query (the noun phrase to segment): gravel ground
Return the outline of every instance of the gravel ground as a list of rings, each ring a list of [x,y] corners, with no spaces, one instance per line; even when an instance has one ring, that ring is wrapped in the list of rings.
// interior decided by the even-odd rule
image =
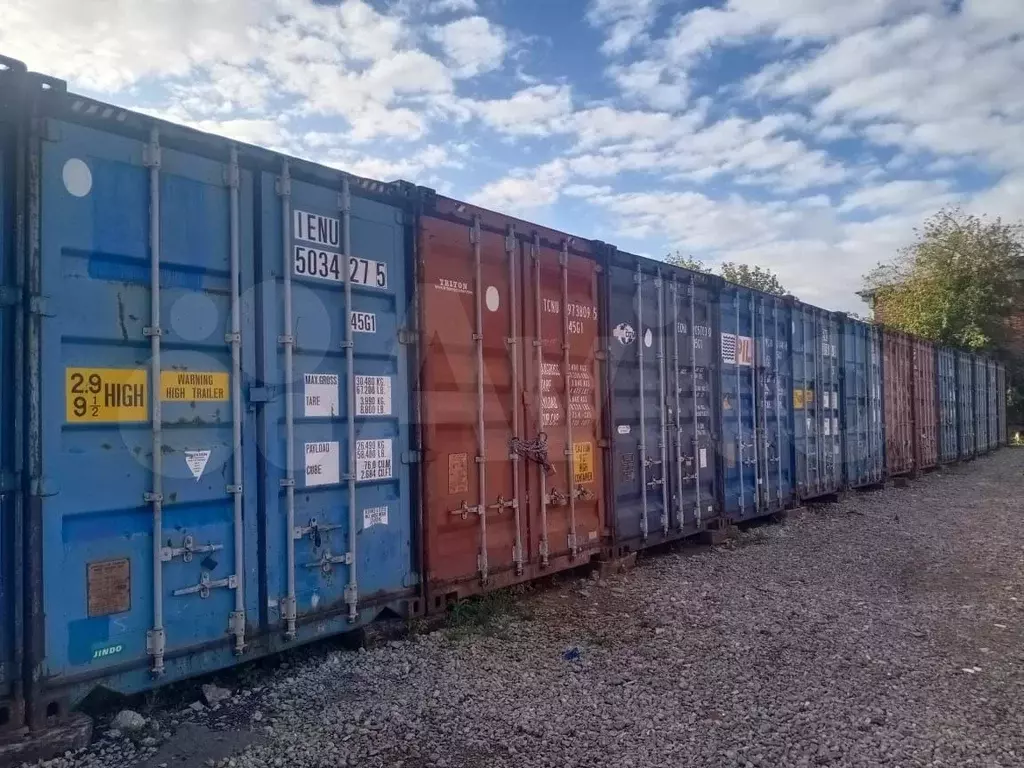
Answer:
[[[716,549],[686,548],[642,560],[634,570],[602,579],[576,579],[513,602],[499,599],[461,615],[455,626],[361,652],[317,651],[276,671],[232,680],[235,696],[216,711],[157,712],[135,740],[103,738],[85,754],[49,764],[90,767],[231,765],[239,768],[337,766],[426,768],[732,766],[1024,766],[1024,500],[1024,450],[1006,450],[969,465],[932,474],[906,488],[854,495],[839,504],[810,507],[782,523],[753,527]]]

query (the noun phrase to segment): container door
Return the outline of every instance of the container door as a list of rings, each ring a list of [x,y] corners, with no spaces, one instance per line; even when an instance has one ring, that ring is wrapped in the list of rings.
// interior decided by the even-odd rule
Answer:
[[[265,531],[268,620],[286,640],[333,632],[373,618],[390,601],[399,599],[417,585],[411,556],[413,539],[409,453],[409,378],[406,348],[402,345],[408,304],[405,230],[400,209],[362,197],[357,181],[338,176],[334,188],[295,179],[284,165],[279,173],[261,175],[262,243],[260,306],[262,325],[261,453],[267,459],[262,478],[266,502]]]
[[[441,599],[450,591],[460,595],[460,584],[482,584],[491,579],[514,580],[527,561],[523,472],[529,465],[514,458],[514,441],[523,440],[532,450],[524,452],[550,464],[552,477],[560,464],[564,490],[564,458],[550,442],[556,435],[555,423],[540,431],[532,421],[526,423],[521,400],[523,344],[522,319],[516,308],[533,306],[522,302],[521,270],[513,260],[522,260],[521,250],[504,235],[474,224],[422,216],[419,237],[423,409],[425,458],[424,505],[427,580],[436,599]],[[559,391],[544,393],[553,413],[561,411]],[[549,363],[552,373],[560,369],[560,354]],[[551,340],[557,349],[559,334]]]
[[[1005,366],[999,365],[997,371],[997,396],[998,418],[998,436],[997,441],[998,445],[1005,445],[1007,438],[1006,408],[1007,392]]]
[[[15,409],[15,387],[19,389],[24,378],[21,360],[21,326],[16,299],[19,289],[19,275],[16,269],[16,196],[18,152],[16,120],[24,117],[16,89],[21,67],[0,57],[0,287],[0,410],[0,731],[20,727],[22,723],[20,703],[13,700],[14,688],[20,675],[20,644],[21,640],[20,601],[17,597],[21,583],[19,541],[22,501],[18,480],[20,457],[15,458],[16,435],[20,426],[20,409]]]
[[[956,382],[956,356],[953,350],[946,348],[938,348],[936,352],[939,398],[940,461],[945,462],[954,461],[958,456],[957,433],[957,406],[958,392]]]
[[[671,503],[674,526],[681,531],[696,530],[720,515],[717,497],[718,458],[715,414],[719,384],[719,362],[715,350],[717,320],[717,296],[707,277],[696,273],[674,273],[667,286],[670,310],[669,327],[674,328],[669,353],[669,408],[674,417],[669,434],[672,483]]]
[[[534,466],[528,474],[528,493],[534,550],[539,553],[541,568],[566,568],[585,561],[602,546],[605,529],[603,457],[600,409],[602,373],[599,366],[601,283],[597,261],[570,252],[566,240],[556,244],[535,238],[525,246],[523,306],[526,316],[526,348],[534,351],[526,360],[527,413],[526,424],[544,429],[552,471],[544,475]],[[646,352],[657,349],[656,326],[640,340]]]
[[[653,263],[648,262],[648,271],[642,271],[640,259],[630,259],[633,263],[612,263],[609,268],[609,321],[610,333],[608,358],[612,403],[613,439],[615,534],[618,546],[635,539],[642,546],[652,535],[657,540],[668,534],[671,526],[668,477],[670,466],[666,448],[665,368],[661,351],[665,343],[666,315],[663,280]]]
[[[883,478],[884,462],[881,422],[881,360],[878,329],[846,318],[843,323],[843,366],[842,385],[844,406],[842,410],[844,421],[842,430],[845,461],[845,481],[853,487],[880,482]]]
[[[239,401],[244,372],[254,370],[252,239],[253,182],[249,173],[241,172],[225,143],[222,158],[210,159],[163,146],[156,127],[146,142],[79,124],[53,120],[41,145],[41,241],[39,290],[45,301],[39,340],[30,326],[31,355],[41,355],[39,402],[41,466],[34,468],[41,537],[41,580],[45,653],[43,674],[53,685],[105,675],[109,686],[125,692],[151,687],[150,673],[166,680],[196,674],[203,665],[224,666],[246,647],[248,624],[257,618],[256,526],[241,521],[255,519],[255,488],[242,480],[255,477],[256,445],[253,419]],[[211,648],[220,654],[216,660],[196,655]]]
[[[988,442],[989,450],[993,450],[999,445],[999,397],[998,393],[999,387],[997,377],[997,367],[995,362],[990,360],[987,364],[988,398],[988,419],[989,423]]]
[[[792,380],[789,341],[789,310],[776,300],[767,300],[748,291],[731,287],[723,291],[721,303],[721,330],[720,338],[723,439],[725,512],[734,519],[750,519],[788,507],[793,487],[791,459],[792,441],[790,421],[791,415],[785,393],[790,390]]]
[[[795,452],[798,494],[803,498],[810,498],[837,491],[840,484],[840,465],[838,332],[835,319],[827,312],[805,305],[794,307],[793,344],[793,360],[794,376],[793,395]]]
[[[984,360],[977,356],[973,357],[973,372],[975,396],[975,409],[974,413],[975,425],[975,442],[977,454],[982,454],[988,451],[988,421],[987,370]]]
[[[910,472],[914,469],[914,449],[912,389],[913,384],[910,343],[908,337],[891,332],[884,332],[885,417],[887,466],[890,475],[898,475]]]
[[[933,467],[938,463],[938,449],[939,437],[937,420],[938,416],[935,348],[931,343],[916,339],[911,339],[912,351],[914,412],[916,464],[917,470]]]
[[[957,403],[957,413],[958,425],[957,434],[959,458],[964,459],[973,456],[975,451],[974,422],[974,394],[971,359],[968,354],[961,352],[956,352],[958,398]]]

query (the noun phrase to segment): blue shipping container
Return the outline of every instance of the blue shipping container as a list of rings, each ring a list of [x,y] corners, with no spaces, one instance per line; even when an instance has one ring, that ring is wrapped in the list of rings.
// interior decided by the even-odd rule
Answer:
[[[938,394],[939,422],[939,462],[944,463],[955,461],[959,458],[958,423],[958,401],[959,391],[957,378],[958,368],[956,350],[946,347],[937,347],[936,361]]]
[[[842,486],[842,465],[840,423],[840,325],[838,315],[798,301],[792,304],[792,396],[794,453],[797,496],[803,500],[837,492]]]
[[[717,465],[714,410],[717,386],[717,356],[715,352],[716,278],[610,249],[606,265],[608,308],[604,313],[608,355],[608,417],[613,431],[611,470],[608,474],[614,512],[613,527],[615,546],[619,553],[700,531],[719,518],[716,477]]]
[[[975,419],[974,415],[975,401],[975,390],[973,382],[973,362],[971,354],[963,351],[956,351],[958,399],[957,397],[957,414],[958,426],[957,430],[958,458],[962,460],[973,457],[976,451],[975,440]]]
[[[882,347],[882,333],[878,327],[845,316],[842,321],[841,351],[842,413],[841,431],[843,440],[844,485],[853,488],[882,483],[885,478],[885,444],[883,410]]]
[[[23,721],[21,691],[22,612],[21,607],[21,528],[23,496],[20,491],[20,443],[15,436],[20,433],[21,410],[17,403],[20,399],[24,377],[21,342],[22,336],[21,314],[19,310],[21,276],[17,254],[22,244],[23,232],[18,226],[16,208],[24,173],[22,147],[24,123],[21,102],[24,68],[20,63],[0,57],[0,732],[20,727]]]
[[[31,715],[59,713],[98,685],[129,693],[229,665],[281,647],[349,628],[401,603],[417,586],[411,551],[408,370],[398,338],[407,307],[406,228],[400,208],[370,199],[358,183],[349,191],[345,175],[295,160],[288,171],[279,157],[66,94],[56,86],[40,98],[46,140],[38,143],[39,257],[30,262],[30,285],[46,306],[29,324],[30,351],[40,368],[30,371],[31,459],[30,530],[40,534],[27,552],[35,571],[30,665],[41,670]]]
[[[301,639],[344,631],[352,618],[368,621],[391,603],[413,594],[418,584],[412,556],[413,537],[408,354],[400,339],[406,338],[409,284],[406,267],[407,229],[401,208],[356,194],[360,188],[336,173],[314,183],[292,178],[283,165],[274,172],[264,172],[259,179],[262,253],[258,265],[261,375],[261,400],[266,400],[260,418],[261,500],[264,505],[267,621],[287,638],[298,632]],[[351,253],[347,268],[343,253]]]
[[[1007,397],[1006,371],[1004,365],[1000,363],[997,366],[997,396],[998,426],[997,445],[1006,445],[1008,432],[1006,411]]]
[[[744,520],[775,513],[792,506],[794,501],[792,384],[791,327],[791,308],[785,300],[726,283],[721,290],[719,349],[721,365],[721,408],[724,514],[734,520]]]

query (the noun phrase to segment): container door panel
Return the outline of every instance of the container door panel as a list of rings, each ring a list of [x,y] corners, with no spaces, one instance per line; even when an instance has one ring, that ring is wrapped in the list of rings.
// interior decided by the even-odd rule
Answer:
[[[839,435],[839,398],[838,331],[835,319],[827,312],[805,305],[794,307],[793,344],[794,387],[793,392],[795,454],[798,492],[803,499],[838,491],[840,481],[841,453]]]
[[[405,233],[396,208],[358,196],[355,188],[331,188],[291,179],[285,199],[279,177],[264,172],[261,185],[263,254],[261,263],[262,383],[270,395],[262,410],[261,451],[267,461],[262,475],[267,506],[264,528],[268,616],[270,625],[286,639],[339,631],[356,622],[372,619],[381,605],[417,585],[411,559],[412,521],[410,502],[408,360],[398,334],[406,323],[407,302]]]
[[[936,354],[939,394],[940,461],[949,462],[957,459],[959,451],[957,438],[958,418],[958,398],[956,353],[953,349],[939,347]]]
[[[721,330],[719,342],[721,361],[721,394],[726,514],[735,519],[754,518],[788,506],[793,490],[791,421],[792,412],[784,398],[792,384],[790,359],[788,310],[776,300],[755,299],[751,292],[740,289],[725,289],[721,303]]]
[[[661,448],[664,444],[664,406],[661,388],[663,384],[659,353],[663,339],[664,317],[659,321],[661,283],[657,275],[641,271],[639,267],[612,265],[610,269],[610,314],[609,369],[613,407],[616,537],[619,541],[646,540],[650,534],[667,532],[669,527],[666,474]]]
[[[918,470],[934,467],[938,461],[938,443],[939,443],[936,366],[934,344],[916,338],[911,340],[913,375],[913,419],[915,427],[915,465]]]
[[[255,527],[238,525],[234,498],[241,497],[240,514],[254,516],[254,497],[233,466],[233,393],[243,385],[233,366],[231,249],[238,249],[241,265],[252,263],[251,225],[233,228],[229,161],[218,162],[69,123],[50,126],[60,140],[42,142],[41,245],[42,289],[52,309],[42,319],[41,367],[43,500],[42,505],[43,587],[47,676],[88,677],[125,665],[132,670],[112,685],[127,691],[149,686],[148,666],[171,677],[188,674],[189,660],[178,655],[188,648],[231,639],[244,643],[243,623],[256,618]],[[254,370],[252,273],[241,274],[239,370]],[[252,417],[244,410],[238,420],[243,477],[254,475],[256,453]],[[159,225],[159,286],[151,280],[150,209]],[[245,172],[238,175],[237,210],[252,211],[253,179]],[[156,440],[151,421],[160,405],[162,436]],[[153,542],[157,509],[161,514],[161,540]],[[150,316],[153,291],[159,299],[160,315]],[[150,342],[159,339],[159,369]],[[161,634],[165,638],[166,659],[161,656]]]
[[[521,327],[511,327],[513,297],[509,261],[519,250],[506,251],[506,237],[483,229],[476,244],[471,227],[437,218],[424,218],[420,233],[420,251],[423,364],[421,378],[424,402],[426,470],[424,514],[427,518],[428,580],[439,588],[463,581],[476,581],[516,568],[516,560],[525,561],[528,553],[516,553],[517,540],[525,541],[526,533],[513,505],[522,505],[522,486],[517,486],[510,445],[525,416],[512,379],[522,371],[521,349],[508,340],[522,338]],[[548,448],[554,463],[564,458]],[[522,285],[517,285],[515,296],[522,296]],[[515,370],[510,355],[517,354]],[[512,275],[521,274],[513,265]]]
[[[975,395],[974,411],[975,427],[975,436],[976,454],[986,453],[988,449],[988,421],[987,368],[983,359],[974,355],[973,362],[973,376]]]
[[[17,322],[15,303],[5,302],[0,308],[0,731],[21,726],[18,704],[8,699],[20,674],[16,661],[15,643],[20,643],[21,623],[16,613],[20,601],[15,598],[21,582],[18,570],[21,560],[16,543],[20,529],[22,498],[16,479],[18,466],[15,460],[16,424],[20,424],[20,416],[14,409],[14,389],[23,378],[16,349],[20,354],[21,342],[16,338]],[[0,92],[0,107],[5,110],[0,120],[0,281],[7,292],[17,290],[15,265],[16,183],[16,125],[5,119],[9,113],[13,119],[20,116],[11,94]],[[0,88],[4,83],[4,72],[0,72]]]
[[[987,376],[988,414],[988,450],[993,450],[999,445],[999,404],[997,372],[997,364],[990,360],[986,362]]]
[[[879,483],[884,479],[884,438],[881,420],[881,342],[878,328],[846,318],[843,323],[843,427],[842,431],[846,482],[853,487]]]
[[[884,361],[883,365],[885,398],[886,457],[888,474],[901,475],[914,471],[914,434],[912,393],[913,389],[911,351],[909,338],[901,334],[884,331]]]
[[[958,422],[957,433],[958,456],[961,460],[971,457],[975,454],[975,444],[974,393],[971,358],[969,354],[962,352],[956,352],[957,418]]]
[[[670,328],[674,326],[675,334],[669,351],[672,373],[669,379],[669,390],[676,395],[669,398],[669,406],[675,414],[675,426],[670,431],[670,465],[673,470],[672,503],[674,525],[681,530],[698,528],[718,517],[717,483],[718,461],[715,412],[719,382],[715,340],[717,325],[717,296],[702,275],[674,276],[668,287],[672,313],[668,318]]]
[[[596,262],[535,240],[525,247],[529,258],[524,261],[524,280],[523,305],[526,315],[526,335],[536,353],[527,359],[527,424],[543,424],[552,471],[545,476],[542,490],[538,470],[528,473],[532,534],[542,561],[559,557],[569,564],[601,545],[605,529],[599,383],[602,376],[597,358],[600,341],[599,319],[600,283]]]
[[[997,371],[997,396],[998,424],[997,445],[1006,445],[1007,435],[1006,408],[1007,391],[1005,366],[999,364]]]

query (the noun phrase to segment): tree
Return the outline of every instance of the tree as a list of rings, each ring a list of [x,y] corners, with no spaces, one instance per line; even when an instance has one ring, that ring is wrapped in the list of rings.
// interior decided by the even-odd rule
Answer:
[[[683,254],[678,251],[665,257],[665,261],[670,264],[692,271],[708,274],[713,274],[713,270],[702,261],[692,256]]]
[[[1015,299],[1020,297],[1024,263],[1024,225],[971,215],[958,208],[942,209],[917,229],[915,242],[899,251],[891,262],[880,264],[864,277],[866,292],[873,296],[875,315],[887,325],[948,345],[975,350],[993,350],[1003,346],[1007,335],[1007,321]]]
[[[756,265],[752,267],[748,265],[727,262],[720,265],[720,275],[725,279],[731,282],[771,294],[781,296],[787,293],[776,275],[768,269]],[[680,252],[676,252],[665,257],[665,261],[676,266],[693,271],[709,274],[714,274],[712,268],[700,260]]]
[[[728,262],[722,264],[720,269],[722,277],[731,282],[777,296],[782,296],[788,293],[781,283],[776,274],[765,268],[756,265],[752,267],[748,265]]]

